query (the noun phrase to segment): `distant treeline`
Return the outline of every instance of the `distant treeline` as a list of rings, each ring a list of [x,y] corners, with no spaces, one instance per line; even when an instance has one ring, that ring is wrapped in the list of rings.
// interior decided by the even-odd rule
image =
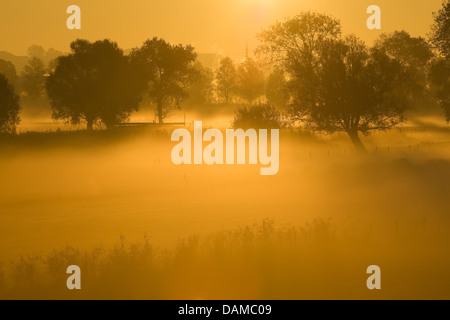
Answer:
[[[243,106],[235,114],[234,126],[277,126],[301,124],[311,129],[330,133],[338,131],[346,132],[356,147],[364,150],[358,134],[368,134],[373,131],[389,129],[404,121],[405,110],[425,110],[439,103],[450,121],[450,2],[446,0],[439,11],[434,13],[434,20],[428,38],[414,37],[404,30],[383,35],[370,47],[354,35],[342,36],[340,21],[324,14],[304,12],[294,17],[270,26],[257,35],[261,43],[255,51],[256,59],[247,55],[243,61],[237,62],[228,57],[222,58],[216,69],[204,66],[199,61],[192,45],[175,45],[156,37],[146,40],[141,47],[134,48],[127,55],[115,42],[106,39],[93,42],[79,39],[70,44],[70,53],[49,59],[55,52],[48,52],[37,46],[31,47],[28,55],[32,56],[19,78],[12,63],[0,59],[0,131],[13,133],[19,121],[19,99],[49,99],[54,119],[63,119],[75,124],[85,122],[89,131],[98,122],[112,129],[115,124],[126,121],[144,100],[155,107],[155,114],[161,124],[170,114],[184,106],[199,111],[212,108],[219,104]]]

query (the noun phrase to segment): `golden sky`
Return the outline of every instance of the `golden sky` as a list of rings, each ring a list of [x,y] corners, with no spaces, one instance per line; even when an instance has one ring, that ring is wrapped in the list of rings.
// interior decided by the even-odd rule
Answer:
[[[345,33],[354,33],[369,42],[378,36],[380,32],[366,29],[366,10],[369,5],[376,4],[382,8],[382,32],[404,29],[415,35],[425,36],[432,22],[432,13],[441,7],[442,0],[257,0],[69,0],[16,0],[12,1],[0,0],[0,50],[6,50],[18,55],[25,55],[27,47],[34,43],[68,52],[68,44],[77,37],[92,40],[107,38],[117,41],[122,48],[127,49],[138,46],[147,38],[158,36],[173,42],[190,43],[200,52],[213,52],[240,58],[244,56],[247,41],[251,51],[258,44],[254,35],[271,23],[294,15],[303,10],[311,10],[328,13],[341,20]],[[70,30],[66,29],[67,7],[73,4],[80,5],[82,12],[82,30]]]

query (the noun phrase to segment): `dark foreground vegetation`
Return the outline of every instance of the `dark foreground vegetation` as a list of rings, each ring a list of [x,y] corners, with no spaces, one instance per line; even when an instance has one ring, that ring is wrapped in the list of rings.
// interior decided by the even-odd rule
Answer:
[[[206,66],[201,63],[199,55],[191,45],[172,44],[158,37],[149,38],[127,54],[114,41],[107,39],[91,42],[80,38],[70,44],[70,53],[62,54],[36,46],[30,47],[28,63],[18,78],[13,63],[0,60],[0,132],[15,133],[20,120],[19,96],[30,103],[46,100],[53,118],[76,124],[85,123],[87,130],[93,130],[97,123],[109,129],[129,120],[143,103],[153,106],[155,122],[162,123],[169,117],[183,108],[194,110],[214,109],[222,104],[235,105],[238,109],[235,116],[244,124],[279,126],[281,121],[284,125],[296,126],[301,125],[322,133],[344,132],[358,150],[364,151],[365,147],[359,136],[391,129],[404,122],[409,111],[429,114],[436,105],[440,106],[449,121],[450,63],[448,44],[449,40],[450,2],[445,0],[441,9],[434,13],[434,21],[427,38],[413,37],[405,29],[383,34],[370,46],[354,35],[343,35],[340,21],[326,14],[309,12],[303,12],[293,17],[269,26],[256,36],[260,42],[254,59],[247,51],[244,61],[237,63],[228,57],[221,57],[216,66]]]
[[[176,249],[169,251],[153,247],[146,235],[140,242],[130,243],[122,236],[119,244],[110,249],[99,247],[89,252],[81,251],[71,247],[63,248],[45,256],[26,257],[16,261],[0,265],[0,298],[5,299],[197,299],[203,298],[214,299],[366,299],[376,298],[413,299],[448,299],[448,270],[450,263],[446,248],[450,245],[447,223],[431,224],[425,220],[411,229],[395,222],[382,234],[371,225],[367,225],[357,231],[338,227],[333,221],[317,219],[303,226],[276,226],[272,220],[266,220],[261,223],[204,237],[193,236],[179,241]],[[372,292],[365,287],[365,270],[373,261],[382,266],[383,274],[382,291]],[[75,263],[82,269],[82,290],[67,291],[65,267]]]

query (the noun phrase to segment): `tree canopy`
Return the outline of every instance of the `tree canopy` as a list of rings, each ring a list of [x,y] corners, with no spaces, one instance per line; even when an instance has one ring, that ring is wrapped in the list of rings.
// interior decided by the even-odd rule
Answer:
[[[429,103],[423,101],[426,97],[426,90],[428,82],[428,72],[431,60],[434,56],[431,46],[424,38],[418,37],[411,37],[409,33],[405,31],[396,31],[389,34],[382,34],[379,39],[375,42],[375,48],[382,51],[390,57],[400,63],[407,74],[404,79],[405,88],[410,99],[411,104],[421,103],[426,105]]]
[[[435,96],[438,102],[443,109],[444,110],[447,122],[450,122],[450,59],[441,58],[434,61],[430,69],[430,75],[431,81],[434,86]]]
[[[220,61],[220,65],[216,73],[217,89],[219,98],[225,103],[227,104],[231,102],[233,96],[236,92],[237,73],[235,64],[231,58],[225,57]]]
[[[19,114],[20,108],[20,101],[19,96],[15,92],[14,88],[9,82],[6,76],[0,73],[0,133],[15,133],[17,124],[19,124],[20,120]]]
[[[188,92],[189,96],[186,103],[192,106],[200,107],[206,105],[212,104],[214,101],[214,73],[212,69],[204,66],[198,61],[194,65],[194,71],[191,83]]]
[[[47,81],[47,92],[52,105],[54,119],[65,119],[77,124],[82,120],[86,121],[88,130],[92,130],[95,121],[102,121],[108,128],[112,128],[118,122],[126,120],[130,115],[132,111],[137,110],[141,97],[143,86],[139,81],[138,70],[123,53],[116,43],[108,40],[97,41],[92,43],[86,40],[76,40],[71,45],[71,54],[59,57],[56,68],[51,73]]]
[[[268,102],[276,107],[280,109],[284,109],[288,105],[289,95],[287,88],[287,81],[285,76],[285,72],[281,68],[277,67],[269,74],[266,85],[266,97]]]
[[[40,58],[36,57],[32,57],[24,68],[22,75],[22,86],[24,90],[28,97],[35,99],[41,98],[45,93],[45,79],[46,69],[44,63]]]
[[[450,0],[444,0],[442,8],[433,14],[434,18],[434,23],[431,28],[432,30],[430,37],[431,42],[439,51],[442,55],[446,57],[450,57]]]
[[[407,106],[406,91],[403,84],[407,78],[406,70],[399,61],[387,54],[386,50],[378,48],[369,49],[364,43],[354,36],[341,37],[341,29],[339,21],[322,14],[306,12],[282,23],[277,23],[258,36],[262,43],[258,50],[259,53],[269,57],[270,61],[282,66],[289,76],[288,86],[292,97],[291,113],[294,119],[301,119],[310,127],[315,130],[329,132],[342,131],[346,132],[357,149],[365,150],[359,137],[359,133],[367,134],[375,130],[386,130],[403,121],[403,113]]]
[[[189,45],[185,46],[181,45],[172,45],[162,39],[154,37],[153,39],[146,40],[140,48],[133,49],[131,56],[134,62],[139,65],[143,76],[148,84],[146,91],[152,103],[155,105],[159,123],[163,123],[164,119],[172,113],[174,109],[179,109],[181,104],[188,96],[188,90],[195,74],[194,64],[196,59],[196,54],[193,47]]]
[[[443,1],[443,7],[438,12],[434,13],[434,23],[432,27],[432,33],[430,38],[431,42],[438,51],[440,55],[433,63],[430,69],[430,75],[438,103],[441,105],[445,112],[447,121],[450,121],[450,1]]]
[[[248,57],[237,67],[237,94],[246,101],[250,104],[264,93],[264,75],[263,71],[259,68],[256,62],[252,58]]]
[[[0,60],[0,73],[6,76],[10,84],[15,84],[17,81],[17,74],[15,66],[12,62],[1,59]]]

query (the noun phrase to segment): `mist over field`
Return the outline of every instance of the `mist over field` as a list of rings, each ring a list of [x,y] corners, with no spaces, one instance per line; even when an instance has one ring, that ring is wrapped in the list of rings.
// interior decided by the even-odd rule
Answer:
[[[34,4],[24,5],[21,1],[0,5],[6,17],[0,21],[0,29],[9,31],[0,39],[0,299],[227,299],[450,299],[450,198],[450,1],[383,1],[369,7],[356,0],[279,1],[261,0],[184,3],[174,0],[165,3],[131,1],[126,7],[113,0],[106,6],[82,0],[69,8],[52,0],[38,5],[47,16],[37,23]],[[368,266],[379,266],[381,275],[372,282]],[[75,265],[75,286],[67,270]],[[77,266],[81,271],[81,291],[77,277]]]
[[[448,128],[437,128],[427,130],[403,129],[368,137],[365,141],[370,148],[370,155],[358,155],[345,137],[314,135],[309,133],[282,131],[280,135],[280,172],[274,176],[259,176],[259,166],[246,165],[176,166],[170,161],[170,150],[176,144],[170,141],[171,129],[122,129],[111,133],[101,132],[32,133],[1,140],[3,153],[0,159],[2,169],[0,235],[2,270],[13,291],[2,293],[11,298],[14,294],[45,297],[180,298],[347,298],[446,298],[448,291],[445,287],[450,259],[448,251],[450,225],[448,200],[450,171]],[[98,286],[87,286],[81,295],[70,295],[61,284],[49,288],[48,283],[22,290],[17,273],[21,267],[23,279],[53,278],[50,272],[53,260],[87,266],[89,278],[86,283],[98,282]],[[372,295],[364,288],[365,268],[372,264],[380,265],[383,271],[383,284],[387,289]],[[142,275],[144,286],[109,276],[110,271],[130,280]],[[87,254],[100,246],[102,254]],[[144,250],[144,244],[151,246],[151,255]],[[132,275],[134,268],[139,268],[140,272]],[[121,289],[111,290],[117,283]]]

